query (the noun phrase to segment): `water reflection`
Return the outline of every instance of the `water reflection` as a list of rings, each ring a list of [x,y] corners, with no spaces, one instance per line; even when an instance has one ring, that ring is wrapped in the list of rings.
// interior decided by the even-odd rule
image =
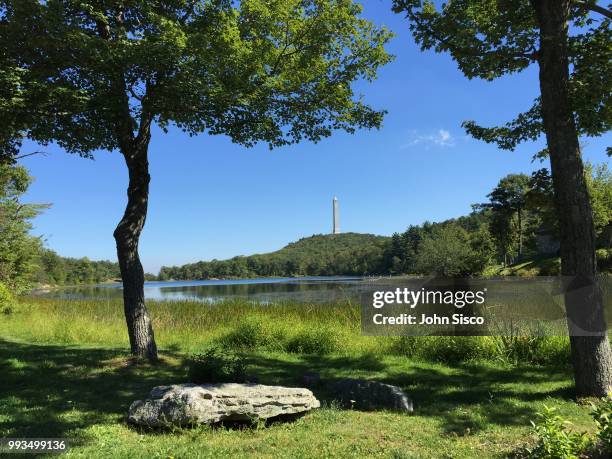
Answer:
[[[360,293],[366,288],[363,278],[355,277],[305,277],[303,278],[280,278],[228,280],[145,282],[145,299],[150,300],[179,301],[184,300],[199,301],[212,303],[224,300],[239,299],[245,299],[263,303],[285,301],[320,302],[339,301],[349,299],[358,300]],[[107,299],[122,298],[122,285],[119,283],[89,286],[67,287],[43,294],[54,298],[73,299]]]

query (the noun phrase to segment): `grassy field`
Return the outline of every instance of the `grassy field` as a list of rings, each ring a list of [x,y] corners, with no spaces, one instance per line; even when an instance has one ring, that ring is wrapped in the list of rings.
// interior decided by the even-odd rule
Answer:
[[[162,358],[157,364],[135,364],[126,353],[127,342],[120,303],[47,300],[26,298],[11,313],[0,316],[0,436],[23,437],[68,437],[73,445],[67,457],[183,458],[202,457],[387,457],[391,458],[452,457],[504,457],[533,440],[529,423],[545,405],[559,407],[560,414],[572,421],[577,431],[593,429],[587,407],[573,401],[571,374],[567,363],[567,344],[563,338],[549,338],[538,345],[542,354],[548,352],[547,365],[536,365],[529,353],[512,355],[492,338],[406,339],[362,337],[358,329],[358,309],[350,304],[319,306],[290,305],[255,306],[247,303],[218,304],[210,307],[195,303],[151,303],[150,307],[154,320]],[[185,357],[215,344],[246,353],[250,374],[265,384],[301,385],[304,372],[319,371],[323,380],[349,376],[374,379],[398,385],[408,392],[415,401],[415,414],[407,415],[383,411],[369,412],[339,409],[323,390],[314,390],[324,406],[292,423],[245,426],[225,426],[150,432],[127,425],[126,412],[131,401],[144,397],[153,386],[186,381]]]

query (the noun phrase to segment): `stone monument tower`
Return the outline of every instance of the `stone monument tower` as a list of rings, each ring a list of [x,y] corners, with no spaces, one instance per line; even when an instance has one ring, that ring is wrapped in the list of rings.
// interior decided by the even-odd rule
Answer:
[[[339,218],[338,201],[337,197],[333,197],[333,234],[339,234],[340,232]]]

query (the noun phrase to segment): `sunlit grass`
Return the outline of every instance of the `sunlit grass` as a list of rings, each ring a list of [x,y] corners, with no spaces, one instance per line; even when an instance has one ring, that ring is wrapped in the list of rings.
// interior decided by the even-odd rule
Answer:
[[[186,301],[168,302],[149,301],[148,305],[160,349],[193,353],[212,345],[241,350],[255,349],[296,353],[323,353],[393,355],[407,356],[419,360],[439,362],[453,362],[475,360],[561,364],[569,362],[569,345],[566,337],[515,337],[511,339],[495,337],[423,337],[365,336],[361,334],[359,306],[348,302],[332,304],[314,304],[294,303],[261,304],[240,300],[210,304]],[[0,336],[35,343],[64,344],[127,348],[128,342],[122,302],[118,300],[62,300],[26,296],[12,314],[4,315],[0,321]]]

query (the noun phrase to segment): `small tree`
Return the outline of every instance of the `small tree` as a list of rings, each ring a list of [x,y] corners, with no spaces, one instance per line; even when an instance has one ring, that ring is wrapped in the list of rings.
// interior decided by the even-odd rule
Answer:
[[[464,124],[468,132],[476,138],[495,143],[501,148],[513,150],[520,142],[536,140],[544,133],[548,146],[540,155],[549,155],[558,213],[561,244],[562,273],[567,281],[565,299],[577,392],[581,395],[605,395],[612,382],[612,360],[601,291],[596,281],[595,239],[592,214],[578,139],[579,135],[600,135],[612,126],[610,80],[612,72],[612,56],[610,22],[612,12],[590,0],[454,0],[444,4],[439,11],[430,0],[394,0],[394,11],[406,14],[414,37],[422,48],[449,53],[467,77],[490,80],[526,69],[535,62],[539,67],[539,95],[531,108],[502,127],[484,128],[471,121]]]
[[[612,173],[606,164],[594,165],[586,163],[586,180],[589,191],[593,213],[594,226],[596,237],[599,238],[612,223]]]
[[[416,267],[417,272],[436,275],[451,278],[463,278],[480,274],[491,261],[493,249],[489,234],[484,227],[471,234],[454,222],[438,226],[422,240],[416,260]]]
[[[24,167],[0,163],[0,282],[8,287],[11,291],[19,293],[29,287],[32,282],[36,267],[36,263],[42,246],[40,239],[29,234],[31,227],[30,220],[47,206],[38,204],[25,204],[20,200],[26,192],[32,180],[27,171]]]
[[[612,224],[612,175],[606,163],[595,165],[586,162],[585,167],[585,177],[592,209],[595,235],[598,246],[609,247],[609,240],[605,239],[610,237],[610,228]],[[527,196],[527,208],[537,214],[545,228],[558,238],[558,219],[554,201],[553,181],[548,170],[544,168],[532,173]]]
[[[500,180],[498,184],[489,195],[490,202],[481,205],[480,208],[490,208],[492,211],[492,219],[493,233],[504,256],[504,261],[506,261],[514,238],[512,220],[515,216],[517,217],[516,234],[518,241],[518,258],[521,258],[523,251],[523,239],[524,233],[523,222],[529,183],[529,177],[524,174],[510,174]]]
[[[114,233],[123,284],[124,305],[132,354],[154,359],[157,354],[151,321],[144,302],[144,275],[138,253],[139,238],[146,220],[149,188],[148,151],[154,123],[166,131],[173,125],[193,136],[202,133],[227,135],[235,142],[246,146],[265,141],[271,148],[306,140],[317,141],[337,130],[352,132],[358,128],[377,128],[384,113],[370,108],[353,93],[352,81],[374,79],[378,68],[390,60],[383,47],[391,35],[360,17],[360,7],[350,0],[164,0],[95,0],[85,1],[57,0],[1,0],[0,5],[0,25],[1,53],[11,65],[21,71],[19,89],[25,101],[11,115],[14,125],[30,139],[44,144],[53,140],[69,152],[89,157],[96,150],[120,151],[125,160],[129,176],[126,210]],[[34,116],[42,110],[45,116]]]

